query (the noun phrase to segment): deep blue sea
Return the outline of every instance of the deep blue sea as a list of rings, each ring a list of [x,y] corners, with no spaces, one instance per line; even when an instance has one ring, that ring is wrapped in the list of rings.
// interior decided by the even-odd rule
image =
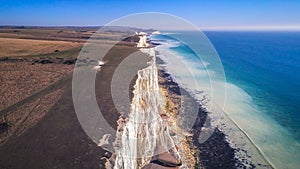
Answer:
[[[254,102],[269,116],[273,117],[278,123],[288,129],[300,142],[300,32],[206,32],[206,34],[213,44],[218,52],[224,67],[227,80],[237,85],[247,92],[252,97]]]
[[[222,91],[218,92],[219,87],[223,80],[222,75],[225,74],[226,80],[226,98],[224,102],[224,106],[220,105],[237,124],[246,132],[267,158],[277,168],[296,168],[300,166],[300,57],[300,32],[282,32],[284,31],[272,32],[263,31],[261,32],[204,32],[212,44],[207,44],[206,40],[199,40],[199,36],[195,36],[195,32],[174,32],[163,35],[157,35],[152,38],[165,43],[165,47],[161,47],[160,52],[166,56],[169,52],[179,57],[184,60],[190,65],[189,69],[195,70],[195,77],[203,84],[210,81],[210,85],[203,85],[204,88],[211,86],[218,88],[214,94],[217,95],[223,95]],[[180,76],[179,66],[170,66],[170,68],[175,67],[173,71],[179,74],[177,78],[188,84],[188,80],[183,73]],[[215,58],[218,55],[225,72],[221,70],[220,65],[214,63],[219,61]],[[208,78],[201,75],[206,69],[210,74]],[[199,50],[200,56],[197,56],[193,50]],[[214,80],[206,80],[213,76]],[[188,44],[179,41],[188,41]],[[215,101],[221,105],[222,102]],[[200,57],[203,61],[198,61]]]

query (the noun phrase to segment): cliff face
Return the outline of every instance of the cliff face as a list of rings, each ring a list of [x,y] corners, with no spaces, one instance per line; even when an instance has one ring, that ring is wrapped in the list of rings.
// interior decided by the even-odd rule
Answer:
[[[163,160],[176,163],[181,160],[175,147],[174,142],[170,135],[168,125],[160,116],[164,111],[163,107],[164,101],[159,90],[157,69],[156,67],[155,58],[154,56],[151,64],[146,68],[138,71],[138,77],[135,84],[134,95],[131,105],[131,110],[128,117],[124,122],[119,138],[118,148],[116,148],[116,157],[114,169],[135,169],[142,168],[153,160],[155,160],[161,156],[160,154],[167,154]]]
[[[140,34],[138,35],[139,37],[139,42],[137,43],[137,47],[140,48],[148,47],[151,45],[147,43],[147,34]]]

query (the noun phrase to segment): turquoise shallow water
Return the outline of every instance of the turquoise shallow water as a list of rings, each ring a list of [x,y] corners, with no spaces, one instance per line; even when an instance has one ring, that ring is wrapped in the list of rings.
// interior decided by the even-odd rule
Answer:
[[[229,115],[242,129],[246,131],[254,142],[262,151],[267,158],[273,163],[276,168],[296,168],[300,166],[300,132],[300,32],[204,32],[212,43],[219,55],[226,75],[227,85],[227,97],[224,108]],[[191,65],[192,70],[204,69],[200,62],[197,67],[198,56],[183,43],[179,43],[176,39],[170,38],[171,34],[166,36],[162,35],[157,35],[152,38],[163,41],[177,42],[163,50],[168,50],[179,56]],[[197,37],[193,36],[193,32],[175,32],[175,33],[197,46],[204,45],[198,41]],[[206,68],[216,72],[216,77],[218,74],[218,70],[212,66],[211,61],[203,59],[208,65]],[[199,83],[205,82],[205,78],[201,79],[198,75]]]

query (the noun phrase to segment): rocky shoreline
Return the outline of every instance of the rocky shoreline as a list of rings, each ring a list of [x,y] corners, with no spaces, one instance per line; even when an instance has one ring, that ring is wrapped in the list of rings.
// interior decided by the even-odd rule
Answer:
[[[165,71],[161,65],[158,72],[159,76],[159,85],[168,91],[167,96],[173,103],[175,105],[180,105],[175,109],[178,109],[181,105],[181,100],[182,98],[185,102],[187,104],[198,104],[199,106],[197,117],[193,125],[190,138],[190,149],[194,149],[195,153],[196,161],[195,168],[204,168],[209,169],[220,168],[224,169],[241,168],[247,168],[240,160],[236,158],[235,153],[237,150],[231,147],[226,139],[226,135],[221,131],[217,128],[214,130],[212,135],[203,143],[199,143],[199,136],[202,131],[202,127],[208,127],[206,123],[208,116],[208,112],[185,90],[179,87],[179,85],[173,80],[171,75]],[[189,106],[187,105],[186,106],[183,113],[189,112]],[[157,59],[158,64],[163,63],[163,61],[158,58]],[[249,168],[255,168],[254,164],[248,164],[252,167]]]

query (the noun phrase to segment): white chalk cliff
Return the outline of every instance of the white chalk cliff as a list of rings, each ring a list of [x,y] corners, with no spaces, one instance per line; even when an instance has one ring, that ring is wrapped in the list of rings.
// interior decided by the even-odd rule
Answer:
[[[164,106],[163,99],[159,90],[157,69],[155,61],[155,56],[153,56],[153,59],[149,66],[144,69],[138,71],[138,77],[135,84],[134,95],[132,100],[130,112],[122,127],[116,149],[116,157],[114,167],[114,169],[139,169],[150,163],[150,161],[156,158],[158,154],[166,153],[174,159],[180,161],[179,155],[175,147],[174,142],[169,133],[169,129],[167,123],[161,118],[160,114],[164,111],[163,106]],[[156,55],[155,54],[154,49],[147,49],[151,55]]]
[[[148,42],[147,44],[147,34],[143,32],[139,32],[141,33],[136,33],[139,37],[140,38],[138,43],[137,44],[138,49],[139,48],[143,48],[148,47],[150,46]]]

